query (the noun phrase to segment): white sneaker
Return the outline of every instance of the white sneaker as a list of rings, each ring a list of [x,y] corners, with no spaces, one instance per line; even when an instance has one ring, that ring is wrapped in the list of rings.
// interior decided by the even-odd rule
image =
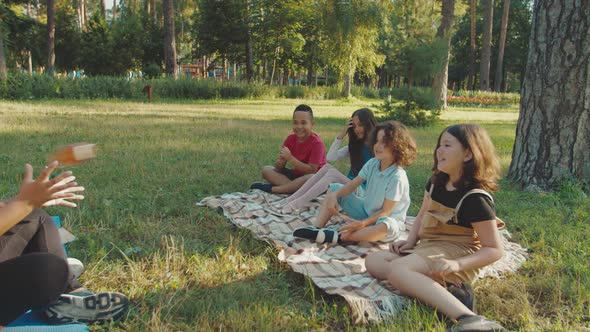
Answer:
[[[76,280],[77,279],[78,279],[84,271],[84,267],[83,263],[79,260],[75,258],[67,258],[67,262],[70,270],[73,274]]]

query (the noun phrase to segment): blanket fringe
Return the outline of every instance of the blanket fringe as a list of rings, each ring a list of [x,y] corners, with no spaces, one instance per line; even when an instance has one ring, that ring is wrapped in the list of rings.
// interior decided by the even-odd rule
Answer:
[[[371,300],[351,295],[341,295],[347,302],[351,311],[355,324],[365,324],[369,322],[378,322],[393,317],[408,304],[408,300],[405,298],[397,295],[385,297],[379,300]]]

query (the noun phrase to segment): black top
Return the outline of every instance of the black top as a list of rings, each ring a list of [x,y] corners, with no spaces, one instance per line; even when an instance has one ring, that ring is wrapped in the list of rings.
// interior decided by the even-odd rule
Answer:
[[[495,211],[495,206],[492,200],[486,195],[479,193],[474,193],[466,197],[461,206],[457,216],[458,221],[458,225],[463,227],[472,228],[471,223],[490,220],[494,220],[496,216]],[[431,196],[431,199],[449,208],[455,208],[461,199],[466,193],[475,188],[469,188],[462,190],[449,191],[443,186],[435,186]],[[429,180],[425,187],[426,192],[430,191],[431,182]],[[446,223],[456,225],[452,219]]]

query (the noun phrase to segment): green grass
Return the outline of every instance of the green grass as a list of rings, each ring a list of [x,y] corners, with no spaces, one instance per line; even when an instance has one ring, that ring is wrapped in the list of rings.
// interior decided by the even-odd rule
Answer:
[[[298,103],[305,102],[313,106],[317,121],[316,129],[328,146],[354,109],[371,105],[375,101],[316,101],[273,99],[229,101],[138,103],[110,101],[64,101],[0,102],[0,198],[16,194],[23,163],[30,162],[39,169],[56,146],[81,141],[97,143],[100,148],[99,156],[89,163],[71,168],[86,189],[86,198],[77,209],[51,208],[49,213],[62,215],[66,226],[79,238],[69,248],[69,254],[82,260],[88,268],[81,280],[94,291],[117,290],[130,296],[134,305],[126,322],[112,326],[112,330],[151,331],[239,330],[248,331],[414,330],[443,331],[446,325],[435,316],[432,310],[419,304],[413,305],[396,319],[362,327],[354,326],[345,303],[341,298],[327,295],[280,262],[271,246],[232,226],[216,211],[195,206],[195,202],[209,195],[246,190],[252,181],[259,179],[262,165],[272,163],[283,139],[290,131],[291,112]],[[559,192],[542,194],[522,192],[512,184],[502,181],[503,188],[496,196],[498,214],[506,221],[514,239],[531,250],[530,259],[519,272],[499,280],[487,278],[476,285],[479,312],[500,321],[512,330],[572,331],[590,327],[590,225],[590,201],[575,183],[566,183]],[[408,170],[412,191],[411,215],[417,212],[432,162],[432,149],[442,128],[455,121],[476,121],[488,130],[497,147],[504,171],[509,166],[518,109],[513,107],[505,111],[457,108],[443,114],[443,122],[435,126],[412,130],[418,142],[418,159]],[[346,161],[335,165],[345,172]],[[93,331],[109,328],[94,326]]]

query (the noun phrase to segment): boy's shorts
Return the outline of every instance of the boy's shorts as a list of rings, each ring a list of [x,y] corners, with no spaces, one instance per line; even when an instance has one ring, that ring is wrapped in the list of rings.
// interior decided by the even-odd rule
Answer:
[[[364,201],[365,197],[360,197],[358,192],[354,193],[344,197],[338,198],[338,203],[344,212],[353,219],[361,220],[370,217],[364,208]],[[402,230],[402,224],[393,218],[386,216],[384,217],[380,217],[375,223],[375,225],[384,224],[387,228],[387,236],[378,242],[390,242],[395,240],[399,237]],[[330,191],[335,192],[345,185],[338,183],[331,183],[329,186]]]
[[[284,175],[291,181],[302,176],[302,174],[299,174],[295,173],[293,169],[288,168],[284,167],[284,168],[278,170],[280,174]]]

